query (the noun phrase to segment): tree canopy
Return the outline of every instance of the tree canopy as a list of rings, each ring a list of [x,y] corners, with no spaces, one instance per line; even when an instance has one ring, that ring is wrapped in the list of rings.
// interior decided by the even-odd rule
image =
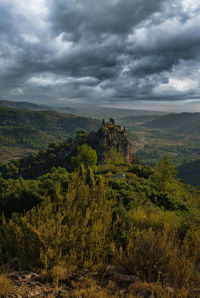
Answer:
[[[166,154],[164,157],[159,160],[154,169],[154,172],[152,176],[152,180],[156,183],[157,186],[160,191],[165,192],[168,183],[172,182],[177,173],[173,164],[170,159]]]
[[[74,168],[80,168],[82,164],[83,165],[87,168],[90,167],[95,167],[97,163],[97,154],[95,150],[87,144],[82,144],[84,145],[79,146],[77,151],[77,155],[72,157],[71,161]]]

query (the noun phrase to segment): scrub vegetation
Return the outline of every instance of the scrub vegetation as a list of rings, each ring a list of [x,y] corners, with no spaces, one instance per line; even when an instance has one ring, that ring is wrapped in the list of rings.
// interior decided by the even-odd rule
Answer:
[[[74,281],[71,291],[72,298],[74,293],[83,293],[83,297],[112,297],[113,290],[106,288],[104,293],[97,292],[98,287],[113,274],[124,274],[128,276],[135,276],[137,281],[133,282],[127,289],[130,297],[135,297],[141,287],[160,297],[170,297],[168,287],[173,288],[173,297],[192,297],[195,284],[200,282],[200,192],[188,184],[175,178],[176,172],[174,166],[166,155],[152,169],[134,158],[131,164],[124,163],[120,154],[112,150],[102,164],[98,165],[95,150],[86,145],[81,145],[71,161],[72,167],[70,172],[61,167],[52,167],[50,171],[42,175],[38,175],[38,170],[34,174],[34,179],[23,178],[18,174],[19,168],[9,170],[17,175],[11,179],[8,174],[2,173],[0,180],[0,208],[1,212],[0,235],[0,248],[1,262],[6,263],[15,258],[18,269],[38,272],[44,281],[49,281],[58,286],[64,280],[68,280],[70,272],[77,272],[85,269],[98,272],[98,277],[95,281],[85,281],[80,284]],[[112,268],[111,272],[107,270],[108,266]],[[42,153],[49,155],[48,150]],[[39,161],[36,168],[40,168]]]

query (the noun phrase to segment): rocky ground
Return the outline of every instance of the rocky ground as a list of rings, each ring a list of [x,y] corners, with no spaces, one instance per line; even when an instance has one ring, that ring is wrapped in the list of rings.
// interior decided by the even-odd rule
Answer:
[[[27,271],[13,271],[6,274],[7,278],[10,282],[10,288],[8,293],[2,296],[6,298],[18,298],[41,297],[60,297],[97,297],[101,298],[105,297],[149,297],[147,298],[153,297],[151,286],[138,286],[140,284],[135,276],[122,274],[107,274],[110,276],[101,276],[96,272],[92,272],[87,270],[77,273],[69,273],[66,279],[59,282],[57,286],[46,281],[44,282],[39,274]]]
[[[40,276],[39,274],[27,271],[19,271],[7,270],[7,273],[0,274],[0,276],[5,275],[9,285],[7,294],[1,295],[1,285],[1,278],[0,281],[0,297],[5,298],[27,298],[32,297],[63,298],[61,297],[82,298],[107,298],[111,297],[116,298],[130,298],[139,297],[144,298],[163,297],[170,298],[177,297],[181,298],[186,297],[193,297],[195,298],[200,297],[200,288],[194,289],[190,292],[183,288],[178,292],[173,288],[168,285],[163,286],[159,283],[148,283],[140,281],[136,276],[117,273],[113,266],[109,266],[103,273],[99,274],[98,272],[83,270],[83,271],[67,273],[59,282],[45,280],[40,273]]]

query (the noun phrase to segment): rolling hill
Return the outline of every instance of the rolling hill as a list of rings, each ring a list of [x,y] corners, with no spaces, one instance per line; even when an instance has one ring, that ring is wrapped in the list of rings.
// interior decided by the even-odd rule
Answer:
[[[51,109],[45,105],[32,103],[30,102],[23,102],[25,101],[20,102],[12,101],[0,100],[0,107],[11,108],[23,109],[38,110],[46,110]]]
[[[93,119],[84,117],[80,117],[70,114],[64,114],[52,111],[40,111],[26,110],[10,108],[0,108],[0,154],[2,149],[4,153],[12,149],[13,151],[13,156],[9,154],[8,159],[15,158],[15,146],[20,146],[22,153],[25,148],[40,149],[46,148],[49,143],[54,142],[62,141],[67,138],[75,136],[76,132],[81,129],[84,129],[87,133],[98,128],[101,123],[97,120]],[[1,153],[0,156],[4,156]]]
[[[145,124],[146,127],[151,128],[168,129],[173,130],[180,133],[189,134],[199,134],[200,130],[200,113],[173,113],[175,114],[170,114],[162,116],[160,116],[153,120]]]

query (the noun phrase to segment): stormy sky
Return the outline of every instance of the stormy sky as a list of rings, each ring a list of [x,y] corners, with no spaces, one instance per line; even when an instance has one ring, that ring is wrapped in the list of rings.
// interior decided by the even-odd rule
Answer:
[[[62,103],[66,101],[97,103],[105,105],[125,107],[146,106],[162,109],[172,109],[200,111],[200,1],[196,0],[55,0],[0,0],[0,99],[32,101],[38,103]]]

